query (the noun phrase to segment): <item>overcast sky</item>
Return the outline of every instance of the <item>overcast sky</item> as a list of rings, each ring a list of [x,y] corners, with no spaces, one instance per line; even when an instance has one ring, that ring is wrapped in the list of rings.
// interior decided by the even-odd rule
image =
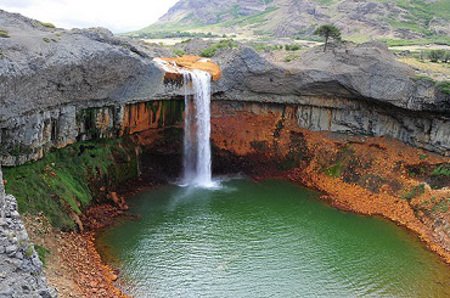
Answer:
[[[154,22],[168,10],[178,0],[0,0],[0,9],[12,12],[17,12],[29,17],[45,22],[50,22],[59,27],[70,29],[76,27],[80,28],[101,26],[108,28],[116,33],[126,32],[142,28]]]

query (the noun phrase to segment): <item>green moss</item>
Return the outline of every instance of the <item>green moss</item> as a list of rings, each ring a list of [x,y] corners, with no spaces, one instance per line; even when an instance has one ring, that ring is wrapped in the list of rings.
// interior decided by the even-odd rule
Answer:
[[[14,168],[4,168],[4,175],[8,182],[6,186],[8,192],[16,195],[20,212],[34,214],[41,212],[47,217],[54,226],[64,229],[72,229],[75,225],[71,217],[71,213],[81,213],[83,209],[88,206],[96,195],[100,186],[111,186],[136,176],[136,159],[133,144],[119,140],[104,140],[96,142],[82,142],[50,153],[43,159],[37,162],[27,164]]]

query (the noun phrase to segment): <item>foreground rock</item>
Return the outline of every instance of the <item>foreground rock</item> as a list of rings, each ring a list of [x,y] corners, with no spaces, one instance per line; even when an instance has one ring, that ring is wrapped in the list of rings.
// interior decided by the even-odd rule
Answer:
[[[10,195],[5,195],[3,188],[2,174],[0,169],[0,297],[9,297],[13,298],[24,297],[39,297],[46,298],[57,297],[56,291],[48,286],[43,271],[43,265],[38,256],[32,244],[29,240],[28,235],[18,212],[16,199]]]

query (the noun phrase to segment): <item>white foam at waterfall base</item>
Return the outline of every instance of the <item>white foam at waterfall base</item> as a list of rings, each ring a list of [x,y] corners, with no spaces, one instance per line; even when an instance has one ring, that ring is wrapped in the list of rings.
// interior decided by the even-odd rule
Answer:
[[[185,90],[185,115],[183,164],[184,170],[182,181],[182,186],[191,186],[205,188],[218,188],[220,184],[212,179],[211,161],[211,146],[210,142],[211,126],[210,120],[211,116],[210,106],[211,98],[211,75],[207,72],[199,70],[184,70],[183,74]]]

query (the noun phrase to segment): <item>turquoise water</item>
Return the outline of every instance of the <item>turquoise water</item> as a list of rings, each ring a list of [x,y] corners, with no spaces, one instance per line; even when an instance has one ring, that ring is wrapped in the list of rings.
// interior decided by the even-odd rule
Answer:
[[[344,297],[367,296],[410,297],[450,297],[450,269],[420,243],[413,235],[389,222],[380,219],[364,217],[336,210],[318,200],[318,193],[283,181],[268,181],[257,183],[246,180],[234,180],[223,183],[224,188],[215,191],[188,189],[171,186],[162,187],[156,190],[142,193],[129,201],[131,212],[140,216],[139,220],[124,220],[99,235],[98,246],[105,259],[121,269],[121,278],[126,283],[125,290],[135,297]]]

